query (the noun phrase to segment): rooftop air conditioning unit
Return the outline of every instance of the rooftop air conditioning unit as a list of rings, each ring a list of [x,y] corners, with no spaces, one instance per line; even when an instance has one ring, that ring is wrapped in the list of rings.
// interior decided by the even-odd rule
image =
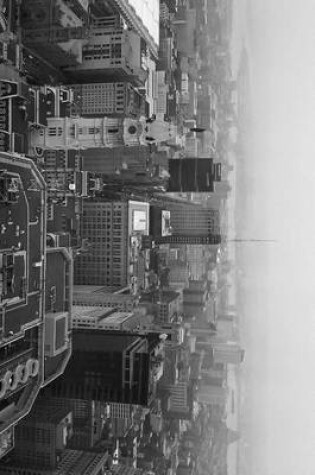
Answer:
[[[69,314],[66,312],[57,312],[55,313],[47,313],[45,316],[45,356],[53,357],[58,355],[65,351],[68,347],[68,322]]]

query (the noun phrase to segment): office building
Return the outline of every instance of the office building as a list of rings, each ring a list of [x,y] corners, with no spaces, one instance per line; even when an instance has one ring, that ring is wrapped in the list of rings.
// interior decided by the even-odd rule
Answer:
[[[207,208],[187,201],[179,202],[168,201],[168,208],[170,211],[170,224],[171,234],[163,236],[156,236],[155,241],[159,244],[177,244],[198,245],[199,249],[201,245],[218,245],[221,241],[220,218],[220,213],[217,209]]]
[[[191,417],[193,406],[193,389],[188,381],[179,381],[174,384],[172,384],[166,387],[169,394],[167,405],[167,411],[170,416],[175,418],[182,419],[190,419]]]
[[[32,0],[29,2],[23,2],[23,7],[21,13],[21,23],[23,27],[23,43],[37,52],[53,66],[61,67],[78,64],[82,63],[82,48],[87,34],[87,30],[84,24],[88,14],[87,10],[82,7],[79,12],[79,6],[83,4],[77,0],[72,3],[77,5],[77,9],[73,9],[69,8],[69,3],[61,0],[52,0],[50,7],[49,9],[44,0]]]
[[[91,399],[97,401],[145,405],[150,405],[154,397],[156,385],[163,373],[163,344],[158,335],[139,336],[124,332],[86,329],[74,331],[73,340],[73,355],[63,376],[46,388],[47,395],[60,398]]]
[[[198,235],[200,236],[194,236],[187,234],[183,235],[171,235],[160,237],[155,239],[155,244],[170,244],[181,245],[185,244],[192,245],[212,245],[217,247],[221,242],[221,234],[213,234],[206,236]]]
[[[214,183],[220,179],[220,164],[214,164],[214,163],[212,158],[191,158],[175,159],[169,159],[169,167],[170,177],[168,185],[168,192],[207,192],[209,193],[214,191]]]
[[[244,359],[245,355],[245,351],[241,348],[237,342],[233,341],[224,341],[224,339],[219,336],[216,336],[207,341],[199,341],[197,344],[198,348],[204,350],[212,355],[214,363],[231,364],[238,365],[242,363]]]
[[[45,276],[45,227],[46,185],[34,162],[28,159],[5,153],[0,153],[0,224],[1,228],[0,249],[0,313],[1,317],[0,334],[0,437],[4,439],[0,455],[2,456],[13,447],[14,438],[12,429],[15,424],[29,413],[44,379],[44,321],[45,311],[43,299]]]
[[[81,24],[83,19],[87,19],[88,14],[89,0],[74,0],[70,3],[63,0],[53,1],[52,3],[54,8],[47,8],[47,4],[45,0],[30,0],[23,2],[21,13],[23,28],[28,29],[36,29],[39,27],[59,26],[64,27],[77,26]]]
[[[12,454],[8,455],[8,460],[4,459],[0,464],[0,473],[15,473],[13,472],[3,472],[3,468],[9,465],[29,469],[54,470],[58,468],[61,453],[66,449],[68,441],[72,435],[72,414],[67,408],[51,409],[42,405],[37,406],[37,408],[35,403],[34,409],[29,416],[19,423],[15,430],[15,448]]]
[[[197,398],[199,403],[203,404],[219,406],[225,406],[227,401],[228,393],[228,389],[225,387],[213,385],[201,385],[197,393]]]
[[[83,160],[83,170],[85,171],[99,173],[107,175],[115,175],[116,181],[119,176],[123,182],[132,174],[137,180],[142,176],[147,175],[147,170],[152,171],[152,167],[151,163],[152,159],[149,148],[145,145],[126,146],[119,146],[112,148],[95,148],[82,150],[81,152]]]
[[[87,239],[92,245],[90,252],[79,256],[75,263],[75,284],[84,285],[111,285],[119,288],[129,285],[137,294],[138,286],[135,263],[138,261],[141,236],[149,234],[149,203],[132,201],[122,202],[86,201],[83,206],[82,229],[82,236]]]
[[[240,347],[238,343],[230,341],[224,342],[216,341],[215,338],[212,344],[213,348],[214,362],[228,364],[232,364],[237,365],[241,364],[244,359],[245,355],[245,351]]]
[[[162,207],[158,205],[150,205],[150,235],[152,235],[154,239],[163,236],[168,236],[172,234],[171,224],[170,220],[171,214],[169,210]]]
[[[102,82],[98,83],[93,83],[73,84],[69,86],[73,91],[74,95],[74,103],[71,109],[73,114],[85,117],[91,116],[96,117],[100,116],[133,117],[135,118],[145,114],[144,105],[145,100],[144,96],[135,89],[131,83],[127,82]]]
[[[148,312],[154,315],[154,322],[158,324],[170,323],[177,319],[181,309],[181,305],[182,301],[180,293],[170,290],[163,290],[159,291],[146,292],[142,296],[140,305],[147,309]]]
[[[115,309],[116,308],[106,308],[91,306],[83,306],[73,305],[72,328],[75,329],[90,328],[108,330],[133,331],[139,328],[140,318],[137,312],[127,312]]]
[[[205,281],[201,281],[189,280],[189,287],[183,290],[183,309],[185,317],[189,319],[195,317],[203,315],[207,308],[208,294]]]
[[[174,288],[174,289],[178,286],[180,287],[184,286],[184,287],[188,285],[190,274],[190,270],[188,264],[185,262],[174,260],[176,261],[170,260],[169,263],[170,267],[169,280],[170,287]]]
[[[109,80],[117,79],[131,81],[139,86],[145,82],[145,73],[143,57],[145,50],[144,44],[136,31],[124,29],[122,25],[118,25],[115,17],[112,25],[108,25],[108,18],[97,18],[93,23],[90,28],[88,40],[84,42],[81,47],[81,61],[67,67],[65,69],[67,76],[75,81],[86,82],[102,81],[106,75]]]
[[[184,202],[183,204],[178,203],[169,206],[170,210],[170,222],[173,236],[182,235],[200,236],[204,235],[205,236],[215,234],[220,234],[220,214],[218,210],[201,207],[200,205],[188,206]]]
[[[197,280],[202,278],[206,274],[208,262],[207,254],[206,250],[206,246],[200,245],[196,245],[192,246],[187,244],[186,249],[186,261],[188,265],[191,279]]]
[[[110,0],[109,3],[115,6],[125,18],[128,23],[134,28],[143,39],[147,45],[153,57],[157,59],[158,55],[159,35],[160,2],[159,0],[143,0],[140,2],[136,0]]]
[[[129,287],[125,288],[121,288],[106,286],[80,285],[74,285],[73,296],[73,301],[74,305],[93,307],[114,308],[126,312],[132,312],[138,300],[130,291]]]

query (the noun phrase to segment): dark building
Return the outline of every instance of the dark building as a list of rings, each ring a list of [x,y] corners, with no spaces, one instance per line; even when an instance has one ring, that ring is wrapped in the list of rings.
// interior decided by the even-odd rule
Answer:
[[[220,180],[220,164],[214,164],[212,158],[184,158],[182,159],[169,159],[169,169],[170,177],[168,185],[168,191],[173,192],[214,192],[214,182]]]
[[[184,235],[173,235],[165,236],[155,239],[156,244],[187,244],[196,245],[200,244],[213,245],[217,245],[221,243],[221,234],[211,234],[207,236],[199,235],[200,236],[186,234]]]
[[[123,332],[110,332],[102,330],[75,330],[73,337],[73,355],[64,375],[47,388],[48,394],[55,397],[83,399],[92,399],[97,401],[118,402],[133,404],[149,405],[154,397],[155,383],[162,374],[163,368],[161,357],[162,344],[157,335],[138,336]]]

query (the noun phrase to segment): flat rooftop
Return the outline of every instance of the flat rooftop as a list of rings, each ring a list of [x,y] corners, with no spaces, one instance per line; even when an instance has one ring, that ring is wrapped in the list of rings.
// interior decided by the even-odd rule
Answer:
[[[41,304],[44,282],[44,258],[46,229],[45,220],[46,213],[45,196],[46,187],[43,179],[33,161],[13,154],[0,153],[0,255],[1,279],[0,310],[2,317],[0,339],[8,337],[22,332],[24,327],[38,324],[43,319]]]

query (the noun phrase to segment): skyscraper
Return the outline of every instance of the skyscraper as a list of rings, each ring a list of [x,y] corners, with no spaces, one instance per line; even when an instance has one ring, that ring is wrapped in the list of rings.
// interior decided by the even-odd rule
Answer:
[[[221,180],[220,168],[219,164],[214,164],[213,159],[211,158],[185,158],[181,159],[169,159],[169,169],[170,177],[168,187],[168,191],[173,192],[214,192],[214,182]]]
[[[42,177],[33,161],[19,156],[0,153],[0,223],[1,227],[0,250],[0,377],[0,458],[13,447],[13,426],[29,413],[44,379],[44,321],[45,313],[43,297],[45,289],[45,230],[46,186]]]
[[[132,404],[149,405],[154,397],[156,383],[163,373],[163,363],[162,359],[163,343],[155,333],[144,336],[133,335],[129,332],[111,331],[85,329],[74,331],[73,340],[74,344],[72,357],[64,375],[47,388],[47,393],[51,396],[58,397],[101,401],[106,402],[119,402]]]
[[[184,201],[170,202],[168,204],[168,208],[170,211],[170,223],[171,234],[163,236],[157,236],[155,240],[159,244],[166,243],[191,244],[197,245],[206,244],[218,244],[221,242],[220,227],[220,214],[219,210],[209,208],[194,204],[188,201]]]
[[[186,206],[186,204],[175,203],[177,204],[170,205],[170,220],[173,236],[189,235],[192,236],[207,236],[215,234],[220,234],[220,214],[218,210],[206,208],[199,206]]]

